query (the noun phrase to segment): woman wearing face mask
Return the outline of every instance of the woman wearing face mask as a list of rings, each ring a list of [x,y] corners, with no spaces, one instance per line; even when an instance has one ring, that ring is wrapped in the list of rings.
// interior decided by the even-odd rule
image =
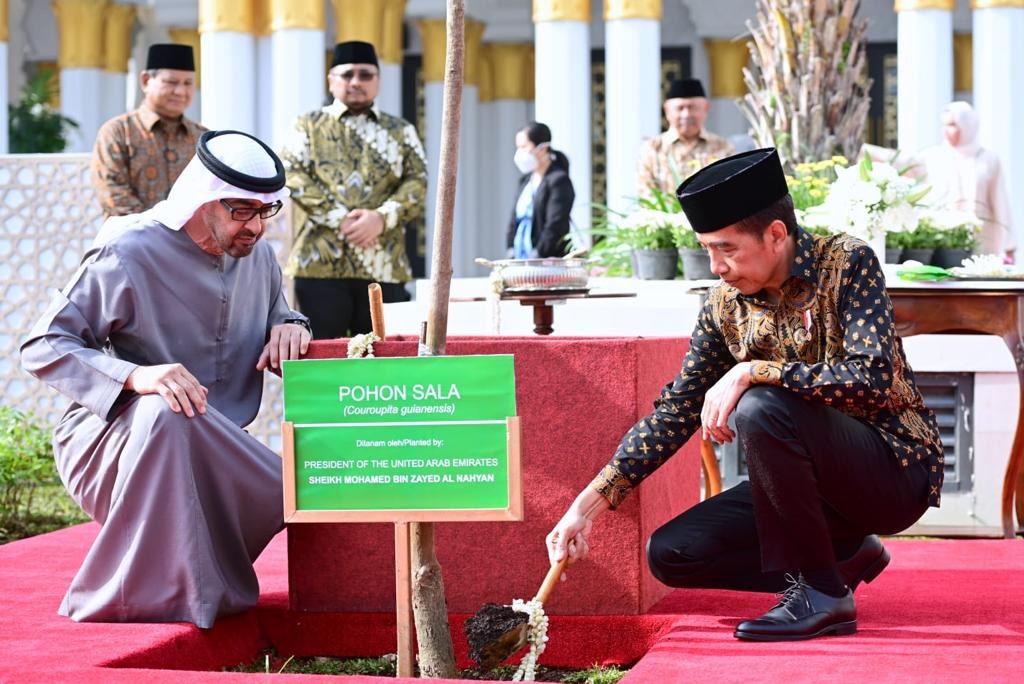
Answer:
[[[523,175],[518,186],[517,198],[507,232],[508,256],[516,258],[555,257],[564,255],[567,251],[571,211],[575,195],[569,175],[569,164],[565,155],[550,148],[551,131],[544,123],[531,122],[516,134],[514,162]]]
[[[919,156],[926,174],[925,182],[932,188],[924,201],[934,206],[973,212],[983,222],[976,251],[983,254],[995,254],[1012,260],[1016,244],[1011,221],[1009,200],[999,158],[994,152],[978,145],[979,118],[969,103],[958,101],[944,106],[941,115],[944,143],[923,150]]]

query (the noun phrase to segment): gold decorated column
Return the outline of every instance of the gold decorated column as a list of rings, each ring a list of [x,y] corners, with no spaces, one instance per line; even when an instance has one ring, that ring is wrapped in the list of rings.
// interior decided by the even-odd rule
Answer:
[[[971,33],[954,33],[953,38],[954,91],[955,92],[969,92],[973,90],[973,46]]]
[[[127,73],[131,50],[131,39],[136,10],[135,5],[108,5],[105,9],[105,40],[104,71],[111,73]]]
[[[272,10],[271,5],[274,0],[252,0],[253,12],[253,22],[252,31],[255,36],[259,38],[265,38],[270,36],[272,32],[271,22]]]
[[[53,11],[57,21],[59,38],[58,63],[60,69],[87,68],[103,68],[105,61],[103,48],[104,10],[108,0],[53,0]]]
[[[532,19],[534,23],[560,21],[580,21],[589,23],[591,14],[590,0],[533,0],[533,6]]]
[[[935,9],[948,11],[952,12],[955,7],[955,0],[894,0],[894,11],[896,12]]]
[[[534,84],[533,61],[533,45],[517,43],[490,43],[489,48],[493,81],[493,99],[498,100],[532,100]]]
[[[972,0],[971,5],[971,9],[1009,8],[1024,8],[1024,0]]]
[[[488,103],[494,101],[494,79],[491,44],[482,44],[480,50],[480,57],[478,93],[478,101],[481,103]]]
[[[422,59],[423,82],[442,82],[444,78],[446,47],[446,20],[442,18],[426,18],[416,21],[421,35],[423,52]]]
[[[464,81],[466,85],[479,85],[480,77],[480,57],[482,36],[486,26],[482,23],[471,19],[465,19],[465,51],[464,62],[465,66]]]
[[[326,26],[326,17],[325,6],[322,0],[263,0],[269,3],[269,14],[268,19],[270,31],[275,31],[291,29],[302,29],[323,30]]]
[[[374,44],[375,48],[381,44],[382,40],[384,13],[386,8],[387,0],[331,0],[334,11],[336,42],[355,40],[365,41]]]
[[[742,97],[747,93],[742,71],[749,58],[749,51],[745,41],[741,41],[729,39],[705,39],[704,43],[709,65],[711,97],[736,98]]]
[[[604,0],[604,8],[603,12],[605,21],[625,19],[651,19],[660,21],[662,16],[662,5],[661,0]]]
[[[195,66],[196,64],[195,79],[195,85],[197,89],[201,87],[200,79],[201,71],[201,44],[199,32],[196,28],[182,27],[173,27],[168,29],[169,38],[172,42],[191,46],[193,51]]]
[[[381,37],[378,49],[378,54],[381,61],[392,64],[402,64],[403,54],[403,34],[406,0],[385,0],[385,6],[383,11]]]
[[[9,38],[8,9],[8,0],[0,0],[0,42],[7,42]]]
[[[200,34],[215,32],[228,32],[253,33],[255,28],[255,9],[253,0],[198,0],[199,18],[198,30]]]

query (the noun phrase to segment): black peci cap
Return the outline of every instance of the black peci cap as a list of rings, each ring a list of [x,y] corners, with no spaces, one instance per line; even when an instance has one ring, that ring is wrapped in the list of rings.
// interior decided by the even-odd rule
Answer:
[[[148,50],[146,65],[146,70],[163,69],[171,69],[185,71],[195,71],[193,50],[190,45],[169,43],[151,45]]]
[[[378,61],[375,49],[373,45],[367,42],[361,41],[347,41],[335,45],[332,56],[331,67],[343,64],[369,64],[378,65]]]
[[[679,98],[707,97],[701,81],[697,79],[681,79],[672,82],[665,98],[667,100]]]
[[[702,169],[684,181],[676,190],[676,196],[694,231],[701,233],[711,232],[727,227],[764,209],[788,194],[789,190],[776,148],[763,148],[735,155],[718,161]]]

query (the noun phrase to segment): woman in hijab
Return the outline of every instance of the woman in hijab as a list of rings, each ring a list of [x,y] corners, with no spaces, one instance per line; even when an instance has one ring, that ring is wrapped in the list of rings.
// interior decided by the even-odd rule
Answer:
[[[570,228],[570,214],[575,196],[573,185],[569,177],[569,163],[564,154],[550,148],[551,134],[549,127],[542,123],[531,122],[516,134],[516,149],[514,163],[523,175],[519,182],[516,202],[507,231],[508,256],[515,258],[557,257],[566,255]]]
[[[978,238],[978,252],[1013,258],[1016,243],[1013,231],[1006,185],[998,156],[978,143],[979,118],[969,103],[956,101],[944,106],[941,115],[944,141],[940,144],[926,149],[919,155],[927,175],[926,182],[933,188],[925,200],[934,206],[973,212],[984,223]]]

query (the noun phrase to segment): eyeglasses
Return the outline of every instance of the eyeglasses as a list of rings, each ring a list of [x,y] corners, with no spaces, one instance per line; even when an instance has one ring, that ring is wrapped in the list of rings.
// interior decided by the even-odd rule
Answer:
[[[239,207],[234,207],[226,200],[220,198],[220,202],[230,213],[231,219],[243,222],[249,221],[258,215],[262,219],[268,219],[276,215],[283,208],[283,203],[279,200],[272,203],[263,205],[256,207],[249,206]]]
[[[370,70],[361,69],[357,70],[346,70],[342,72],[329,72],[328,75],[333,78],[338,78],[342,80],[349,81],[355,80],[357,78],[362,81],[371,81],[378,77],[378,72]]]

